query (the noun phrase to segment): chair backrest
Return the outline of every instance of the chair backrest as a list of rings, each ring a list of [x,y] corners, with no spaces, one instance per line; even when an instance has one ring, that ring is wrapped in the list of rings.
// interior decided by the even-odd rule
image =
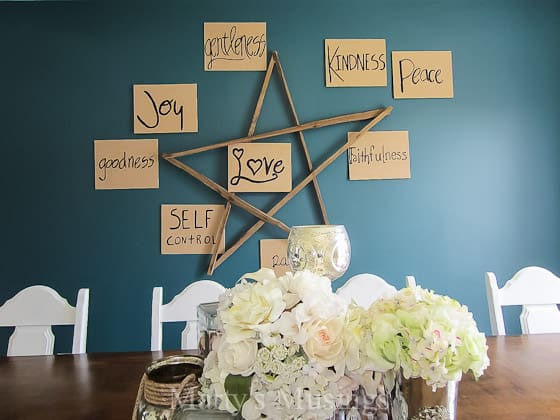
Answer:
[[[72,353],[76,354],[85,353],[86,348],[89,302],[89,289],[79,289],[76,307],[73,307],[52,288],[41,285],[37,285],[24,288],[0,307],[0,327],[15,327],[14,331],[9,340],[7,354],[9,356],[48,355],[53,354],[55,338],[51,326],[56,325],[74,325]]]
[[[417,284],[414,276],[407,275],[405,278],[406,283],[406,287],[415,287]]]
[[[498,288],[496,277],[493,272],[486,272],[485,277],[487,297],[492,331],[492,335],[505,335],[505,328],[502,310],[502,306],[519,305],[523,308],[520,317],[521,328],[523,334],[545,333],[560,333],[560,312],[557,306],[560,302],[560,278],[548,270],[540,267],[531,266],[523,268],[514,275],[502,288]]]
[[[162,322],[176,322],[185,321],[186,325],[181,335],[181,350],[198,349],[198,338],[197,309],[199,304],[218,301],[219,296],[226,290],[221,284],[211,280],[200,280],[194,282],[189,285],[172,299],[169,303],[163,305],[163,291],[162,287],[153,287],[152,312],[152,324],[151,351],[157,351],[162,350]]]
[[[342,297],[349,303],[353,301],[358,305],[367,308],[376,300],[382,297],[391,296],[397,292],[396,288],[377,275],[366,273],[362,273],[354,276],[348,279],[341,287],[336,290],[336,294]]]

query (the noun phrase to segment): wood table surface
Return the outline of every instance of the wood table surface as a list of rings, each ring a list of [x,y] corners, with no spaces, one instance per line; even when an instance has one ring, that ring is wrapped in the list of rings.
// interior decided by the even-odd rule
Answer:
[[[11,357],[0,357],[0,419],[130,419],[143,371],[152,361],[177,352],[132,352],[128,353],[93,353],[78,355]],[[476,383],[470,375],[464,375],[459,387],[457,420],[477,419],[532,419],[560,419],[560,334],[522,336],[488,337],[489,353],[491,364],[483,376]]]

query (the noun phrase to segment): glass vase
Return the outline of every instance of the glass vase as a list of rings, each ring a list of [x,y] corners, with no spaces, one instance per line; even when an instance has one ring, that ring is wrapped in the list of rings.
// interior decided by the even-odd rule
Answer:
[[[292,271],[298,271],[309,270],[315,274],[327,277],[332,281],[343,275],[349,267],[351,252],[350,242],[344,225],[308,225],[306,226],[295,226],[290,229],[288,240],[288,259]]]
[[[456,416],[457,400],[459,381],[449,381],[447,386],[433,390],[431,386],[427,385],[425,380],[421,378],[414,378],[406,379],[401,373],[397,374],[395,386],[391,392],[389,397],[390,405],[390,418],[393,420],[456,420]]]

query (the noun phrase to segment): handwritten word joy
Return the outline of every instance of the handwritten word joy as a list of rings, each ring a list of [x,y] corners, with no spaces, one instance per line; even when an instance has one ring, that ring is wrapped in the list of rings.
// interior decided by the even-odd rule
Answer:
[[[145,90],[143,92],[147,98],[151,106],[149,111],[150,115],[143,118],[139,115],[136,116],[139,122],[146,128],[153,129],[159,126],[161,117],[167,116],[172,112],[174,116],[179,116],[180,126],[180,130],[183,131],[184,125],[184,118],[183,105],[178,106],[178,102],[173,98],[168,98],[164,99],[158,103],[154,98],[149,91]]]
[[[266,50],[266,37],[265,33],[260,33],[251,35],[245,34],[238,35],[238,29],[236,25],[232,25],[228,32],[224,31],[222,34],[205,39],[204,48],[204,52],[205,56],[211,58],[206,62],[207,69],[212,69],[216,61],[223,60],[234,60],[239,61],[246,60],[250,60],[255,57],[262,57]]]
[[[232,151],[236,163],[235,174],[230,180],[230,184],[235,186],[239,184],[242,179],[251,183],[267,183],[276,180],[285,169],[283,160],[279,160],[265,156],[261,158],[251,158],[243,162],[242,159],[244,152],[244,148],[234,148]]]

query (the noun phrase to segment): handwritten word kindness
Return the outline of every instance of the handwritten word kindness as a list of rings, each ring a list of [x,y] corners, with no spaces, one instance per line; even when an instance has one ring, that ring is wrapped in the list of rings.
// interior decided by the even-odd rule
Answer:
[[[228,161],[228,190],[240,192],[266,192],[289,191],[291,188],[291,171],[290,144],[280,143],[269,143],[265,144],[246,144],[242,147],[238,146],[230,146],[228,149],[229,156]]]
[[[197,105],[197,84],[173,84],[169,85],[134,85],[134,133],[170,133],[193,132],[198,131]]]
[[[340,39],[336,40],[330,39],[325,41],[326,84],[331,87],[344,86],[387,86],[386,67],[386,53],[385,40],[367,39],[358,40],[348,39]]]
[[[264,23],[205,23],[204,53],[205,59],[205,70],[264,70],[266,67],[266,27]]]

